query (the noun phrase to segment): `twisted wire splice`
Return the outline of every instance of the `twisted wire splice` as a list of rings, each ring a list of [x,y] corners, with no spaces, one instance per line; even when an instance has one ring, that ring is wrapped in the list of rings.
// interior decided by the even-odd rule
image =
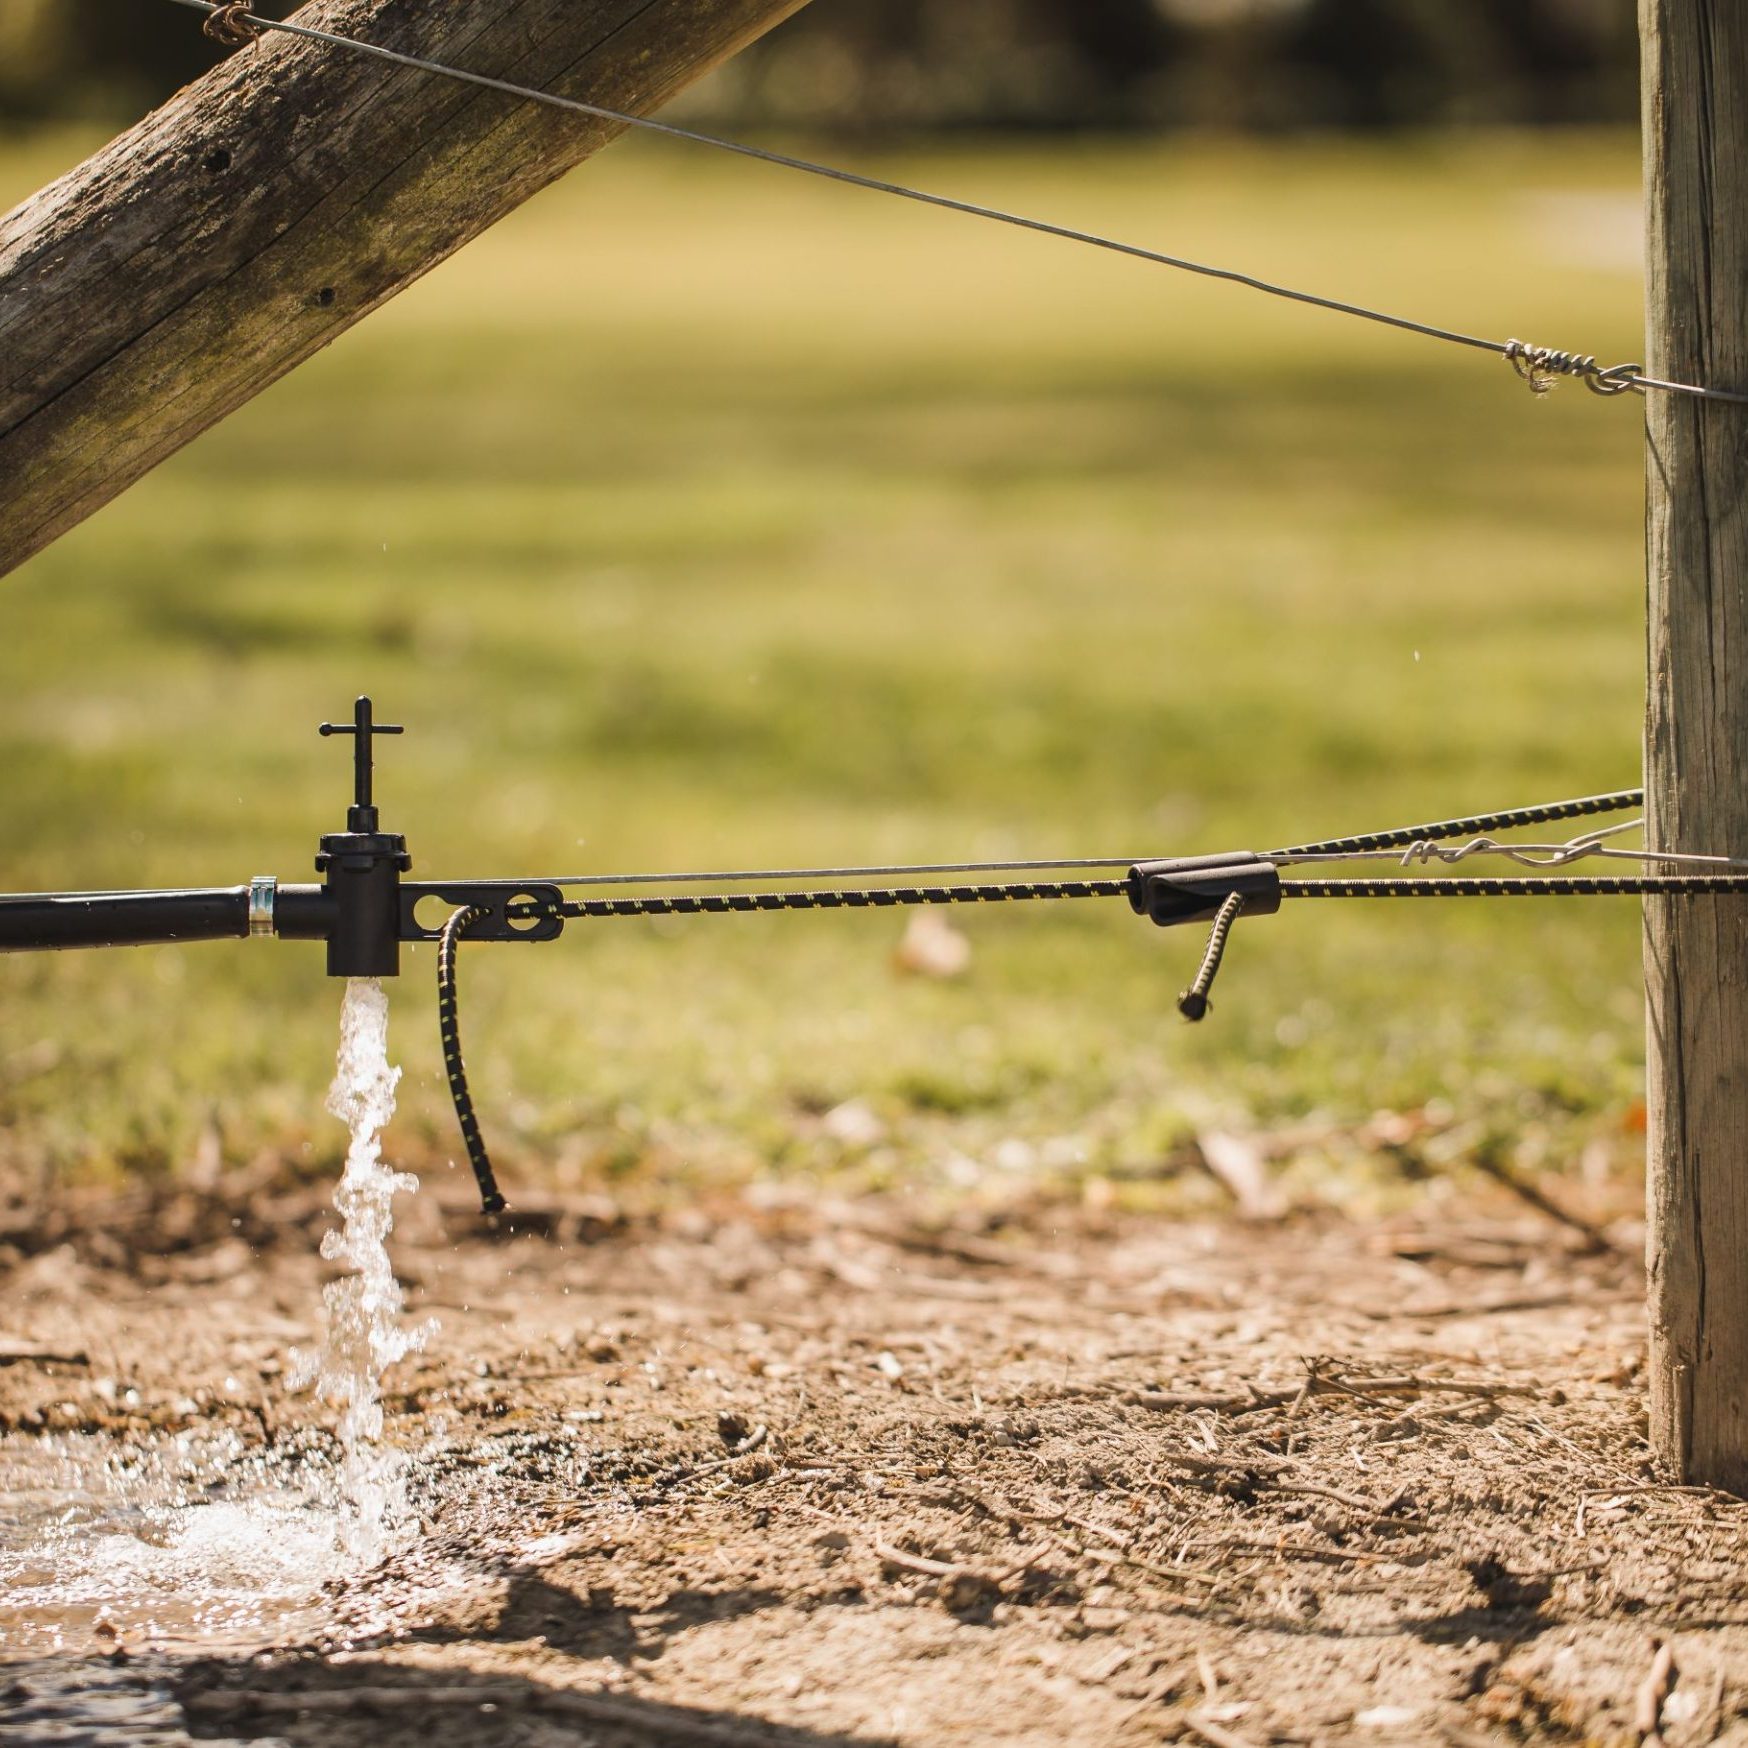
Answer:
[[[1267,853],[1274,858],[1333,856],[1348,852],[1410,847],[1416,844],[1627,810],[1643,806],[1643,789],[1630,789],[1574,799],[1392,829],[1380,832],[1347,835]]]
[[[220,0],[202,21],[202,33],[211,40],[232,49],[250,46],[261,38],[264,26],[250,15],[248,0]]]
[[[1549,393],[1560,374],[1580,378],[1593,393],[1607,397],[1631,391],[1643,392],[1646,384],[1640,363],[1623,363],[1607,368],[1601,367],[1594,356],[1550,348],[1533,346],[1514,338],[1507,341],[1502,355],[1535,395]]]

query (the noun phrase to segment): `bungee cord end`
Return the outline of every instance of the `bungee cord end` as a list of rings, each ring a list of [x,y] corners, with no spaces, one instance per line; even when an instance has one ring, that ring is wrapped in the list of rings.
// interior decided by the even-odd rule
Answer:
[[[1215,917],[1201,964],[1191,986],[1178,998],[1178,1008],[1185,1020],[1193,1023],[1201,1021],[1210,1009],[1209,991],[1223,959],[1233,925],[1246,907],[1246,895],[1234,890],[1222,903]]]
[[[463,1140],[480,1193],[482,1214],[489,1217],[505,1212],[508,1205],[497,1184],[493,1167],[479,1127],[467,1081],[459,1032],[456,948],[462,934],[489,914],[483,909],[465,906],[456,910],[444,924],[439,939],[437,966],[439,1031],[447,1080]]]

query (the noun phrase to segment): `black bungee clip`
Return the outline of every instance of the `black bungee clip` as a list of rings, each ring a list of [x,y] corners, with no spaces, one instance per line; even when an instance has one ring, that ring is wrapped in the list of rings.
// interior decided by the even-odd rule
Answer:
[[[1274,862],[1248,851],[1135,863],[1127,878],[1128,899],[1134,912],[1163,927],[1207,921],[1213,924],[1198,974],[1178,998],[1178,1009],[1187,1022],[1200,1022],[1209,1011],[1211,986],[1222,962],[1231,931],[1238,917],[1278,913],[1283,898],[1279,870]]]

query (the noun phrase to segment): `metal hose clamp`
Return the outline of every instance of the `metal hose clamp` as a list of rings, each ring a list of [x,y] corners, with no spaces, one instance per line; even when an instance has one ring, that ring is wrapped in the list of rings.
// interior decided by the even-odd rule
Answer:
[[[275,876],[258,876],[251,879],[248,894],[248,932],[250,936],[272,936],[275,932],[275,908],[277,881]]]

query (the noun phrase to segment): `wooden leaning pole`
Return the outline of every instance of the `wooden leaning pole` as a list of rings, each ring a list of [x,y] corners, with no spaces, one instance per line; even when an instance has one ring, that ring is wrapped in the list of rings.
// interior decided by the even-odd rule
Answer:
[[[550,182],[614,138],[621,128],[271,31],[227,59],[81,165],[0,220],[0,574],[7,573]],[[385,0],[319,0],[293,15],[300,22],[629,113],[649,113],[806,0]],[[200,14],[163,4],[165,30],[197,30]]]
[[[1739,900],[1647,900],[1644,962],[1648,1000],[1648,1168],[1651,1424],[1654,1445],[1682,1479],[1748,1493],[1748,919]],[[1648,685],[1645,755],[1649,842],[1665,850],[1748,853],[1748,407],[1655,393],[1645,400],[1647,461]],[[1740,0],[1641,0],[1643,132],[1647,218],[1648,373],[1655,376],[1740,390],[1748,386],[1748,7]]]

